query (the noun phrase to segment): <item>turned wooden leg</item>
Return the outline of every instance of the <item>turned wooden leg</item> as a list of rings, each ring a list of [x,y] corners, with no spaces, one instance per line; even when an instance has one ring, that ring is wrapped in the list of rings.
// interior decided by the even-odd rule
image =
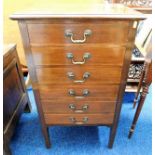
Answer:
[[[138,101],[138,97],[141,89],[144,76],[144,71],[143,71],[139,82],[137,91],[134,99],[133,108],[135,108],[136,104]]]
[[[146,84],[143,88],[142,95],[141,95],[139,103],[134,117],[131,127],[129,133],[128,138],[131,138],[135,128],[137,121],[139,116],[144,103],[146,96],[148,92],[149,86],[147,85]]]

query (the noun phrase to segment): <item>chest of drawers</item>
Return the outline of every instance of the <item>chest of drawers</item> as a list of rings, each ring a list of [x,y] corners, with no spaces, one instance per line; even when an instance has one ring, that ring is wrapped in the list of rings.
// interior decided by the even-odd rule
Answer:
[[[140,20],[145,18],[140,14],[122,6],[109,5],[109,14],[105,13],[105,7],[101,5],[97,5],[92,8],[89,6],[84,7],[80,10],[72,6],[68,9],[66,8],[70,6],[56,7],[51,7],[54,11],[51,13],[33,13],[15,14],[10,17],[18,21],[25,51],[29,71],[41,121],[43,133],[45,138],[46,146],[50,148],[50,142],[48,132],[48,127],[55,125],[107,125],[111,129],[108,147],[112,148],[120,113],[122,98],[124,92],[131,55],[131,50],[133,46],[135,34],[137,26],[136,23]],[[63,12],[63,8],[68,11]]]

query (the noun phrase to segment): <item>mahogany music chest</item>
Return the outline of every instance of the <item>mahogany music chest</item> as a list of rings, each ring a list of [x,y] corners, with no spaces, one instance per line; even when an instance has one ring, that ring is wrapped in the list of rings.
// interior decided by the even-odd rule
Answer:
[[[145,18],[143,15],[128,8],[120,5],[109,5],[108,8],[101,5],[79,6],[63,5],[58,7],[52,6],[49,13],[46,9],[46,12],[29,12],[11,15],[11,19],[18,20],[20,30],[23,41],[24,48],[35,97],[42,125],[42,130],[45,138],[46,146],[50,148],[50,143],[48,131],[48,126],[61,125],[107,125],[111,129],[109,141],[109,149],[113,146],[114,139],[121,109],[122,99],[125,87],[131,56],[131,49],[133,48],[136,29],[138,21]]]

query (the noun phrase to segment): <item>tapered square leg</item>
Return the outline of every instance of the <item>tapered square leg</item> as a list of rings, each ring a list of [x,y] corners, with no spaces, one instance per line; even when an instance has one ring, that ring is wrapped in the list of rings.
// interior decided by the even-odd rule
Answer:
[[[49,148],[51,147],[51,144],[49,134],[49,130],[47,126],[43,125],[42,130],[44,136],[45,142],[46,147]]]
[[[113,126],[111,126],[110,132],[109,143],[108,141],[108,146],[111,150],[113,148],[113,144],[115,139],[116,132],[116,128],[113,124]]]
[[[49,135],[49,131],[48,127],[45,122],[44,117],[44,116],[40,102],[39,97],[40,99],[38,90],[34,90],[36,89],[33,90],[37,105],[36,103],[37,107],[37,108],[39,115],[41,123],[42,131],[42,132],[44,136],[45,142],[47,148],[50,148],[51,146]]]

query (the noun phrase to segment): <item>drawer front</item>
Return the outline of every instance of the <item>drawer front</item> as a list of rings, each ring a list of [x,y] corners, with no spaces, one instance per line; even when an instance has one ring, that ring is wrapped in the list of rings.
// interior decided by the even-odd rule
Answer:
[[[103,43],[118,44],[125,43],[127,42],[128,32],[129,22],[127,21],[115,21],[111,22],[106,21],[105,23],[95,23],[91,22],[85,23],[63,23],[59,24],[45,23],[29,23],[27,26],[31,45],[51,45],[56,46],[56,44],[69,44],[90,43]],[[72,35],[72,40],[71,38]]]
[[[55,114],[62,113],[80,113],[101,113],[110,112],[114,113],[114,109],[115,109],[116,102],[112,102],[96,101],[81,101],[73,102],[69,100],[58,99],[56,100],[43,100],[41,101],[44,113],[57,113]]]
[[[75,66],[71,67],[67,66],[68,67],[55,67],[51,68],[39,67],[36,68],[36,72],[38,81],[38,83],[43,84],[79,84],[83,83],[90,84],[101,84],[101,83],[105,84],[109,83],[110,84],[119,84],[120,82],[121,76],[121,72],[122,68],[120,67],[99,66],[94,67],[82,66]]]
[[[71,85],[43,85],[45,86],[40,86],[39,91],[41,100],[56,100],[61,98],[59,97],[63,98],[68,101],[69,98],[72,102],[79,101],[91,101],[89,100],[94,101],[116,101],[119,88],[119,85],[106,85],[100,86],[96,85],[96,86],[81,85],[77,86]]]
[[[107,113],[103,114],[44,114],[46,124],[51,125],[90,125],[88,124],[92,125],[95,124],[93,125],[102,124],[106,124],[108,125],[113,123],[114,113]]]
[[[75,46],[47,47],[33,47],[31,48],[32,52],[32,54],[35,65],[77,65],[77,63],[83,63],[83,65],[117,65],[122,66],[124,58],[125,50],[125,48],[123,47],[115,47],[91,46],[87,46],[73,45]]]

